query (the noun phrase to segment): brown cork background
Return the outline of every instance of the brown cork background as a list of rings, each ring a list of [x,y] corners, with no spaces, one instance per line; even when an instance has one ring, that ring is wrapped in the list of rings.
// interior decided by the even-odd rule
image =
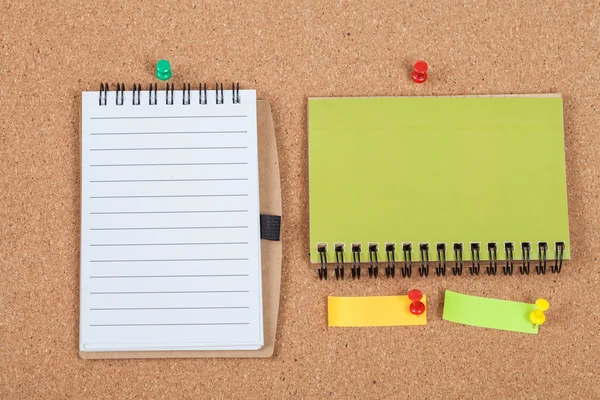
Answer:
[[[0,399],[203,398],[227,399],[320,398],[461,398],[600,398],[600,269],[597,262],[600,251],[600,4],[596,1],[482,1],[444,0],[433,2],[399,0],[209,1],[2,0],[0,86]],[[100,81],[148,84],[154,81],[154,63],[161,57],[172,61],[175,84],[238,80],[244,88],[253,88],[272,105],[281,169],[284,226],[283,235],[284,254],[279,321],[274,358],[267,359],[81,360],[78,355],[79,249],[79,123],[80,91],[97,90]],[[562,93],[564,97],[566,157],[573,261],[558,275],[452,277],[319,282],[308,264],[308,210],[306,104],[308,96],[364,96],[509,94],[513,93]],[[492,297],[534,302],[537,297],[546,297],[552,305],[540,335],[527,335],[462,326],[441,320],[444,289]],[[428,294],[428,326],[418,327],[339,329],[327,328],[326,295],[400,295],[415,287]],[[409,79],[410,65],[420,57],[430,63],[430,79],[418,86]],[[528,201],[543,201],[534,194],[515,193]]]

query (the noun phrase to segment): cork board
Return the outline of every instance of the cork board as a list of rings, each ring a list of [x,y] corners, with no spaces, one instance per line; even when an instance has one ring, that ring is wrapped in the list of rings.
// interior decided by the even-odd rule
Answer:
[[[226,398],[561,398],[600,397],[600,335],[600,267],[600,157],[599,50],[600,2],[469,2],[446,0],[432,4],[410,1],[375,0],[367,2],[332,0],[229,2],[218,1],[90,2],[60,0],[3,2],[1,42],[3,61],[0,71],[0,271],[0,398]],[[100,81],[148,84],[154,81],[153,66],[160,57],[172,61],[175,84],[237,80],[271,103],[280,162],[284,227],[280,310],[274,357],[263,359],[82,360],[78,355],[79,247],[79,97],[82,90],[96,90]],[[308,267],[308,210],[306,100],[309,96],[449,95],[506,94],[514,93],[562,93],[565,105],[566,152],[572,260],[560,275],[426,278],[320,282]],[[441,319],[443,289],[526,302],[545,295],[552,305],[541,335],[519,335],[452,324]],[[326,325],[326,295],[401,295],[416,287],[428,295],[428,326],[412,328],[329,329]],[[430,78],[424,85],[410,81],[410,65],[421,57],[430,63]]]

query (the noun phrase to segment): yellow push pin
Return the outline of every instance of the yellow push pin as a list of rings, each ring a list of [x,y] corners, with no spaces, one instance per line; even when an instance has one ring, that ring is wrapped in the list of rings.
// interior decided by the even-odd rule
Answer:
[[[536,300],[535,304],[538,309],[542,311],[546,311],[549,309],[549,305],[550,306],[548,301],[542,298],[540,298]]]
[[[545,321],[545,316],[544,311],[547,311],[549,308],[549,302],[546,300],[541,298],[536,301],[535,305],[538,308],[530,313],[529,318],[532,323],[534,328],[537,326],[542,325]]]

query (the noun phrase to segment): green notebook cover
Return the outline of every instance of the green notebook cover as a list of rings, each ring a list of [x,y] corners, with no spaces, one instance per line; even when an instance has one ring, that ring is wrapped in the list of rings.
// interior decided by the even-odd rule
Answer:
[[[454,260],[453,243],[463,243],[463,260],[471,259],[470,243],[480,243],[480,260],[488,260],[487,243],[497,243],[499,260],[505,260],[504,243],[514,243],[514,260],[522,259],[521,242],[531,243],[531,259],[539,259],[538,242],[548,242],[547,259],[555,258],[555,242],[565,242],[564,259],[570,259],[563,125],[563,102],[560,96],[532,97],[489,97],[320,98],[308,100],[310,229],[310,258],[313,263],[319,263],[318,243],[327,243],[328,262],[334,261],[334,244],[345,243],[344,260],[352,260],[351,244],[360,242],[365,253],[369,243],[379,243],[379,252],[385,252],[385,243],[395,243],[399,253],[404,243],[412,243],[413,260],[419,260],[419,243],[430,244],[430,259],[434,261],[436,243],[446,243],[448,260]]]

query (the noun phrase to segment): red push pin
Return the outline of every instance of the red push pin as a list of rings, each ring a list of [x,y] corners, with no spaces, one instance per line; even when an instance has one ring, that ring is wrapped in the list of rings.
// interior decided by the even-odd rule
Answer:
[[[420,315],[424,313],[425,309],[425,304],[421,300],[423,296],[422,291],[415,289],[409,292],[408,295],[409,300],[412,302],[409,308],[411,314],[416,315]]]
[[[414,64],[414,68],[412,74],[412,78],[414,82],[418,83],[422,83],[426,81],[427,79],[427,74],[428,66],[426,62],[424,61],[418,61]]]

